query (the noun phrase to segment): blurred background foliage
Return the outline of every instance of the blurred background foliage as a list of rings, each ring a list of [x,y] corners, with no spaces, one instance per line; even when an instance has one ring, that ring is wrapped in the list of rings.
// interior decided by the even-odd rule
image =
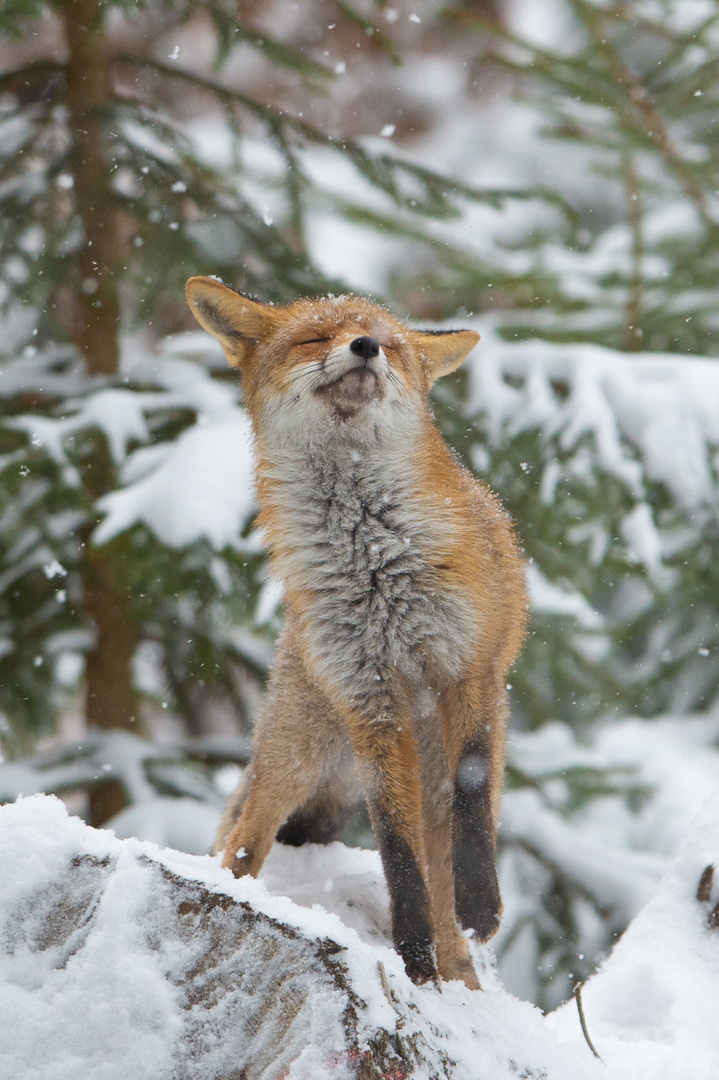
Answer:
[[[633,849],[651,879],[669,841],[635,824],[671,801],[655,767],[671,741],[659,720],[637,754],[603,750],[606,726],[622,717],[697,714],[707,719],[696,745],[713,762],[719,670],[716,468],[719,389],[712,359],[718,354],[719,18],[714,3],[466,0],[463,4],[339,2],[6,0],[0,15],[0,583],[0,736],[5,756],[0,798],[34,790],[59,791],[95,825],[155,798],[217,811],[242,762],[282,608],[266,570],[242,463],[249,454],[240,388],[209,340],[196,333],[182,293],[188,275],[208,272],[268,302],[328,291],[364,291],[418,322],[475,324],[484,336],[474,361],[436,388],[436,419],[463,461],[502,494],[532,565],[533,613],[530,637],[512,680],[514,721],[502,853],[507,916],[497,945],[511,984],[547,1006],[560,1001],[623,927],[644,895],[634,872],[616,869],[611,843]],[[593,828],[607,835],[591,875],[575,856]]]

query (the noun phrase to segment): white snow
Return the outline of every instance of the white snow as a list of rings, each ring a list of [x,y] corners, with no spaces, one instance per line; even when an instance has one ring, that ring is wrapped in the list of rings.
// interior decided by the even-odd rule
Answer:
[[[660,582],[663,580],[662,567],[662,547],[660,534],[655,524],[651,508],[647,503],[639,503],[624,519],[622,525],[622,533],[629,546],[629,554],[635,561],[644,565],[651,577]]]
[[[140,521],[146,523],[168,547],[182,547],[204,537],[217,549],[237,545],[242,531],[255,510],[250,427],[248,417],[237,408],[237,415],[188,429],[172,443],[161,444],[148,460],[148,454],[143,457],[150,471],[125,487],[102,498],[97,505],[107,514],[93,536],[94,543],[102,543]],[[131,457],[128,472],[133,463]]]
[[[705,1080],[719,1075],[719,1042],[716,1031],[716,1009],[719,998],[719,932],[708,929],[708,911],[719,899],[715,885],[710,905],[699,905],[696,895],[700,876],[709,864],[719,865],[719,796],[706,803],[680,844],[678,854],[651,900],[630,926],[598,973],[588,982],[583,992],[583,1007],[592,1042],[606,1064],[608,1075],[634,1080],[650,1077],[654,1080]],[[577,1046],[583,1041],[574,1004],[570,1002],[548,1018],[548,1027]]]
[[[108,826],[121,839],[140,837],[162,846],[169,846],[196,855],[204,855],[211,849],[221,816],[221,808],[189,797],[173,797],[153,796],[141,802],[132,804],[114,816]]]
[[[564,589],[548,581],[535,564],[531,562],[527,567],[527,580],[532,610],[572,616],[584,629],[599,629],[605,622],[602,617],[577,590]]]
[[[574,449],[582,437],[589,436],[595,448],[598,466],[622,480],[641,501],[646,480],[663,482],[679,505],[694,512],[717,498],[711,462],[719,442],[719,364],[707,358],[654,353],[628,354],[588,344],[559,345],[537,340],[509,344],[494,334],[487,320],[468,320],[482,332],[482,340],[470,357],[471,407],[479,414],[486,414],[494,439],[505,429],[512,433],[536,427],[547,435],[558,434],[563,450]],[[633,536],[640,541],[639,558],[654,564],[657,549],[646,520],[634,521]],[[565,386],[567,395],[556,393],[553,383]],[[521,385],[509,385],[510,377]]]
[[[343,947],[351,984],[361,1000],[361,1029],[368,1033],[379,1025],[394,1032],[400,1011],[405,1017],[404,1034],[438,1045],[453,1063],[452,1080],[513,1080],[522,1075],[564,1080],[592,1080],[601,1076],[625,1080],[705,1080],[719,1074],[715,1013],[719,984],[719,934],[708,929],[709,906],[695,900],[698,878],[709,863],[719,864],[719,798],[708,803],[680,845],[680,851],[654,895],[583,993],[589,1031],[607,1067],[593,1059],[580,1033],[574,1002],[546,1018],[535,1008],[507,994],[496,976],[489,948],[475,949],[485,991],[472,993],[459,984],[417,988],[408,981],[396,952],[389,947],[387,898],[376,853],[335,845],[299,849],[274,847],[262,881],[236,880],[211,858],[188,855],[89,828],[52,798],[37,795],[0,808],[0,1054],[5,1074],[16,1080],[124,1080],[129,1076],[159,1080],[173,1075],[173,1054],[191,1019],[180,1003],[181,966],[193,964],[191,945],[163,941],[169,917],[149,858],[175,874],[250,905],[313,939],[329,937]],[[74,858],[83,854],[111,861],[89,922],[75,936],[72,948],[54,941],[52,919],[46,928],[33,921],[33,897],[48,903]],[[326,1049],[338,1031],[338,1007],[318,994],[304,1052],[294,1044],[288,1076],[303,1080],[348,1076],[344,1066],[328,1070]],[[209,1054],[191,1075],[200,1080],[216,1075],[217,1058]],[[378,962],[382,964],[396,1004],[386,998]]]
[[[701,805],[719,791],[719,716],[699,715],[638,720],[631,718],[593,725],[579,737],[567,724],[548,723],[534,733],[511,732],[507,751],[510,768],[525,780],[504,792],[500,829],[502,844],[499,871],[505,911],[495,943],[501,977],[513,992],[536,999],[539,935],[548,933],[544,908],[550,883],[545,866],[557,866],[575,898],[576,938],[570,948],[585,955],[587,964],[608,946],[610,931],[621,929],[636,915],[655,888]],[[239,780],[239,768],[232,765],[216,790],[182,766],[184,748],[155,745],[124,732],[94,733],[82,751],[68,758],[50,755],[34,762],[7,762],[0,766],[0,800],[10,800],[37,792],[68,791],[88,784],[99,774],[121,780],[133,804],[109,823],[120,837],[136,837],[196,854],[209,851],[226,797]],[[357,851],[341,858],[356,860],[351,887],[338,886],[341,846],[309,848],[296,858],[291,886],[286,878],[287,850],[278,845],[268,860],[261,876],[271,891],[285,892],[301,904],[321,903],[370,940],[387,939],[388,928],[384,889],[377,853]],[[593,774],[602,778],[603,790],[573,806],[570,786]],[[158,767],[171,772],[162,774],[184,798],[160,795],[152,779]],[[553,982],[550,1001],[563,1000],[571,990],[571,982]]]
[[[98,508],[105,516],[93,535],[93,543],[103,543],[141,521],[169,546],[182,547],[203,538],[218,549],[242,544],[240,538],[255,512],[250,421],[233,390],[213,380],[203,361],[216,362],[218,352],[209,336],[196,333],[169,337],[154,352],[141,340],[124,340],[123,371],[127,388],[73,382],[74,376],[64,376],[71,386],[77,385],[77,396],[67,402],[67,415],[57,418],[27,414],[8,421],[28,435],[33,445],[45,447],[50,456],[70,474],[73,443],[85,429],[101,430],[121,475],[121,486],[98,501]],[[196,420],[172,441],[153,442],[152,433],[155,417],[178,410],[194,412]],[[9,390],[16,385],[9,373]],[[152,390],[140,388],[148,385],[158,387]]]
[[[282,890],[292,892],[296,880],[301,891],[324,859],[324,871],[316,902],[306,894],[304,907],[269,891],[263,882],[234,878],[209,857],[197,858],[91,829],[68,816],[58,800],[37,796],[0,809],[0,861],[3,885],[0,901],[0,1013],[0,1056],[12,1080],[76,1080],[124,1080],[129,1076],[159,1080],[173,1075],[173,1053],[190,1019],[180,1005],[177,979],[183,964],[193,964],[192,946],[173,941],[170,953],[163,945],[164,898],[152,888],[156,879],[142,857],[157,860],[173,873],[253,906],[312,939],[329,937],[345,948],[340,958],[348,967],[350,984],[360,1000],[361,1031],[367,1036],[379,1026],[395,1031],[400,1011],[406,1017],[401,1037],[419,1039],[436,1046],[454,1063],[451,1074],[457,1080],[475,1080],[479,1074],[502,1080],[545,1072],[555,1080],[599,1077],[603,1073],[584,1048],[560,1045],[538,1010],[506,994],[491,973],[491,961],[483,964],[486,992],[470,992],[461,984],[416,988],[408,981],[399,957],[380,934],[366,941],[360,919],[357,931],[324,906],[342,891],[348,904],[358,877],[366,882],[377,876],[376,855],[334,847],[323,852],[283,850]],[[46,897],[78,854],[114,860],[89,925],[77,934],[74,949],[51,944],[42,950],[25,943],[39,934],[28,905],[39,892]],[[299,1080],[349,1077],[349,1070],[338,1062],[328,1066],[328,1048],[342,1031],[336,1004],[319,995],[308,1003],[312,1016],[306,1048],[295,1046],[287,1075]],[[386,922],[387,893],[377,884],[360,894],[363,902],[381,909],[374,923]],[[216,1075],[212,1054],[198,1062],[193,1077],[204,1080]],[[384,991],[379,961],[398,1005],[391,1004]],[[322,890],[330,865],[335,878],[332,892]],[[216,1034],[220,1047],[230,1032]],[[268,1080],[283,1070],[267,1072]],[[240,1010],[233,1021],[243,1022]],[[224,1020],[233,1023],[232,1011]]]
[[[699,715],[638,720],[631,718],[598,724],[578,735],[567,724],[549,723],[532,733],[510,732],[508,747],[509,767],[525,778],[523,786],[509,788],[503,798],[500,831],[502,842],[499,873],[505,911],[494,945],[503,981],[513,992],[535,999],[539,989],[537,974],[541,944],[538,935],[555,933],[558,925],[548,918],[545,906],[552,883],[546,867],[554,865],[573,895],[572,910],[576,925],[572,954],[581,954],[581,971],[610,945],[609,931],[622,929],[641,910],[680,847],[682,838],[706,801],[719,795],[719,716]],[[572,783],[580,786],[594,774],[607,789],[572,804]],[[554,1003],[568,997],[571,982],[553,982],[545,992]],[[557,941],[558,949],[570,943]]]
[[[143,354],[140,348],[123,359],[134,380],[159,383],[164,390],[144,407],[182,408],[196,411],[197,421],[172,442],[140,447],[128,456],[122,472],[124,485],[97,502],[106,516],[92,537],[95,543],[103,543],[139,521],[148,525],[167,546],[181,547],[203,538],[217,549],[240,545],[240,535],[255,512],[250,424],[246,411],[237,402],[236,393],[212,380],[207,369],[198,362],[206,338],[206,356],[215,357],[214,343],[206,335],[192,334],[167,339],[156,355]]]

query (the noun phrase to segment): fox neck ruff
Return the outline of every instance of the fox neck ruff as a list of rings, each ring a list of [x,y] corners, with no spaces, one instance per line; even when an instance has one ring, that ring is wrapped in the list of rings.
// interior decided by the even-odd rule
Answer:
[[[329,440],[307,446],[301,454],[291,450],[269,454],[261,446],[258,467],[258,485],[263,506],[262,520],[268,532],[275,570],[286,586],[290,616],[302,637],[309,669],[328,693],[340,697],[346,707],[374,721],[393,716],[399,697],[437,687],[461,673],[480,631],[476,614],[446,572],[452,549],[451,521],[435,522],[417,474],[416,457],[400,436],[370,446],[365,442]]]

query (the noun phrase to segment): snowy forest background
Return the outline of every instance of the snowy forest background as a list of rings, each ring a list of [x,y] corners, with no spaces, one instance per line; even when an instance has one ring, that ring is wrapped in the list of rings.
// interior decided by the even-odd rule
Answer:
[[[483,338],[465,367],[438,385],[433,406],[443,433],[467,464],[501,493],[530,559],[532,631],[511,683],[513,720],[499,859],[506,914],[494,945],[507,988],[548,1008],[560,1003],[595,966],[652,892],[692,817],[719,784],[719,583],[717,489],[719,422],[719,11],[709,0],[650,0],[625,4],[584,0],[392,0],[392,4],[333,0],[116,0],[6,0],[0,13],[0,742],[0,801],[37,791],[58,793],[89,822],[198,853],[207,850],[222,806],[247,757],[253,716],[281,618],[281,595],[267,573],[254,517],[248,425],[236,376],[184,305],[183,283],[190,274],[210,273],[267,301],[329,291],[366,293],[420,324],[475,326]],[[358,815],[345,839],[371,845],[367,823]]]

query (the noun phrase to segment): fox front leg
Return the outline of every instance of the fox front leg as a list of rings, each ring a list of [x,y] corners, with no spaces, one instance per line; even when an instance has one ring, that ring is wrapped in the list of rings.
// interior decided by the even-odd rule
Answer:
[[[422,769],[424,835],[427,860],[427,872],[439,974],[444,981],[462,980],[469,989],[481,989],[470,954],[468,943],[462,933],[455,916],[455,892],[452,841],[452,779],[444,746],[434,724],[424,722],[416,726],[417,739]]]
[[[497,689],[497,679],[489,678],[468,680],[448,688],[440,700],[445,735],[450,746],[454,778],[452,788],[452,838],[455,903],[457,917],[464,929],[474,929],[480,941],[486,941],[498,930],[502,907],[496,865],[496,831],[503,777],[505,714],[504,699]]]
[[[502,908],[502,904],[496,868],[495,827],[492,814],[489,757],[485,740],[477,739],[467,744],[458,764],[454,788],[453,815],[455,898],[457,915],[463,927],[474,929],[480,941],[485,942],[498,930]]]
[[[292,622],[289,618],[279,640],[267,691],[255,730],[252,759],[236,793],[231,798],[218,835],[223,847],[223,865],[230,868],[236,876],[257,875],[280,828],[294,812],[312,802],[326,778],[346,772],[346,759],[350,756],[348,736],[323,694],[309,681],[296,641]]]
[[[438,980],[434,938],[429,895],[424,868],[426,861],[423,835],[420,766],[411,726],[384,722],[361,724],[353,730],[353,743],[375,836],[381,856],[390,895],[391,920],[394,945],[402,957],[408,975],[417,984]]]

